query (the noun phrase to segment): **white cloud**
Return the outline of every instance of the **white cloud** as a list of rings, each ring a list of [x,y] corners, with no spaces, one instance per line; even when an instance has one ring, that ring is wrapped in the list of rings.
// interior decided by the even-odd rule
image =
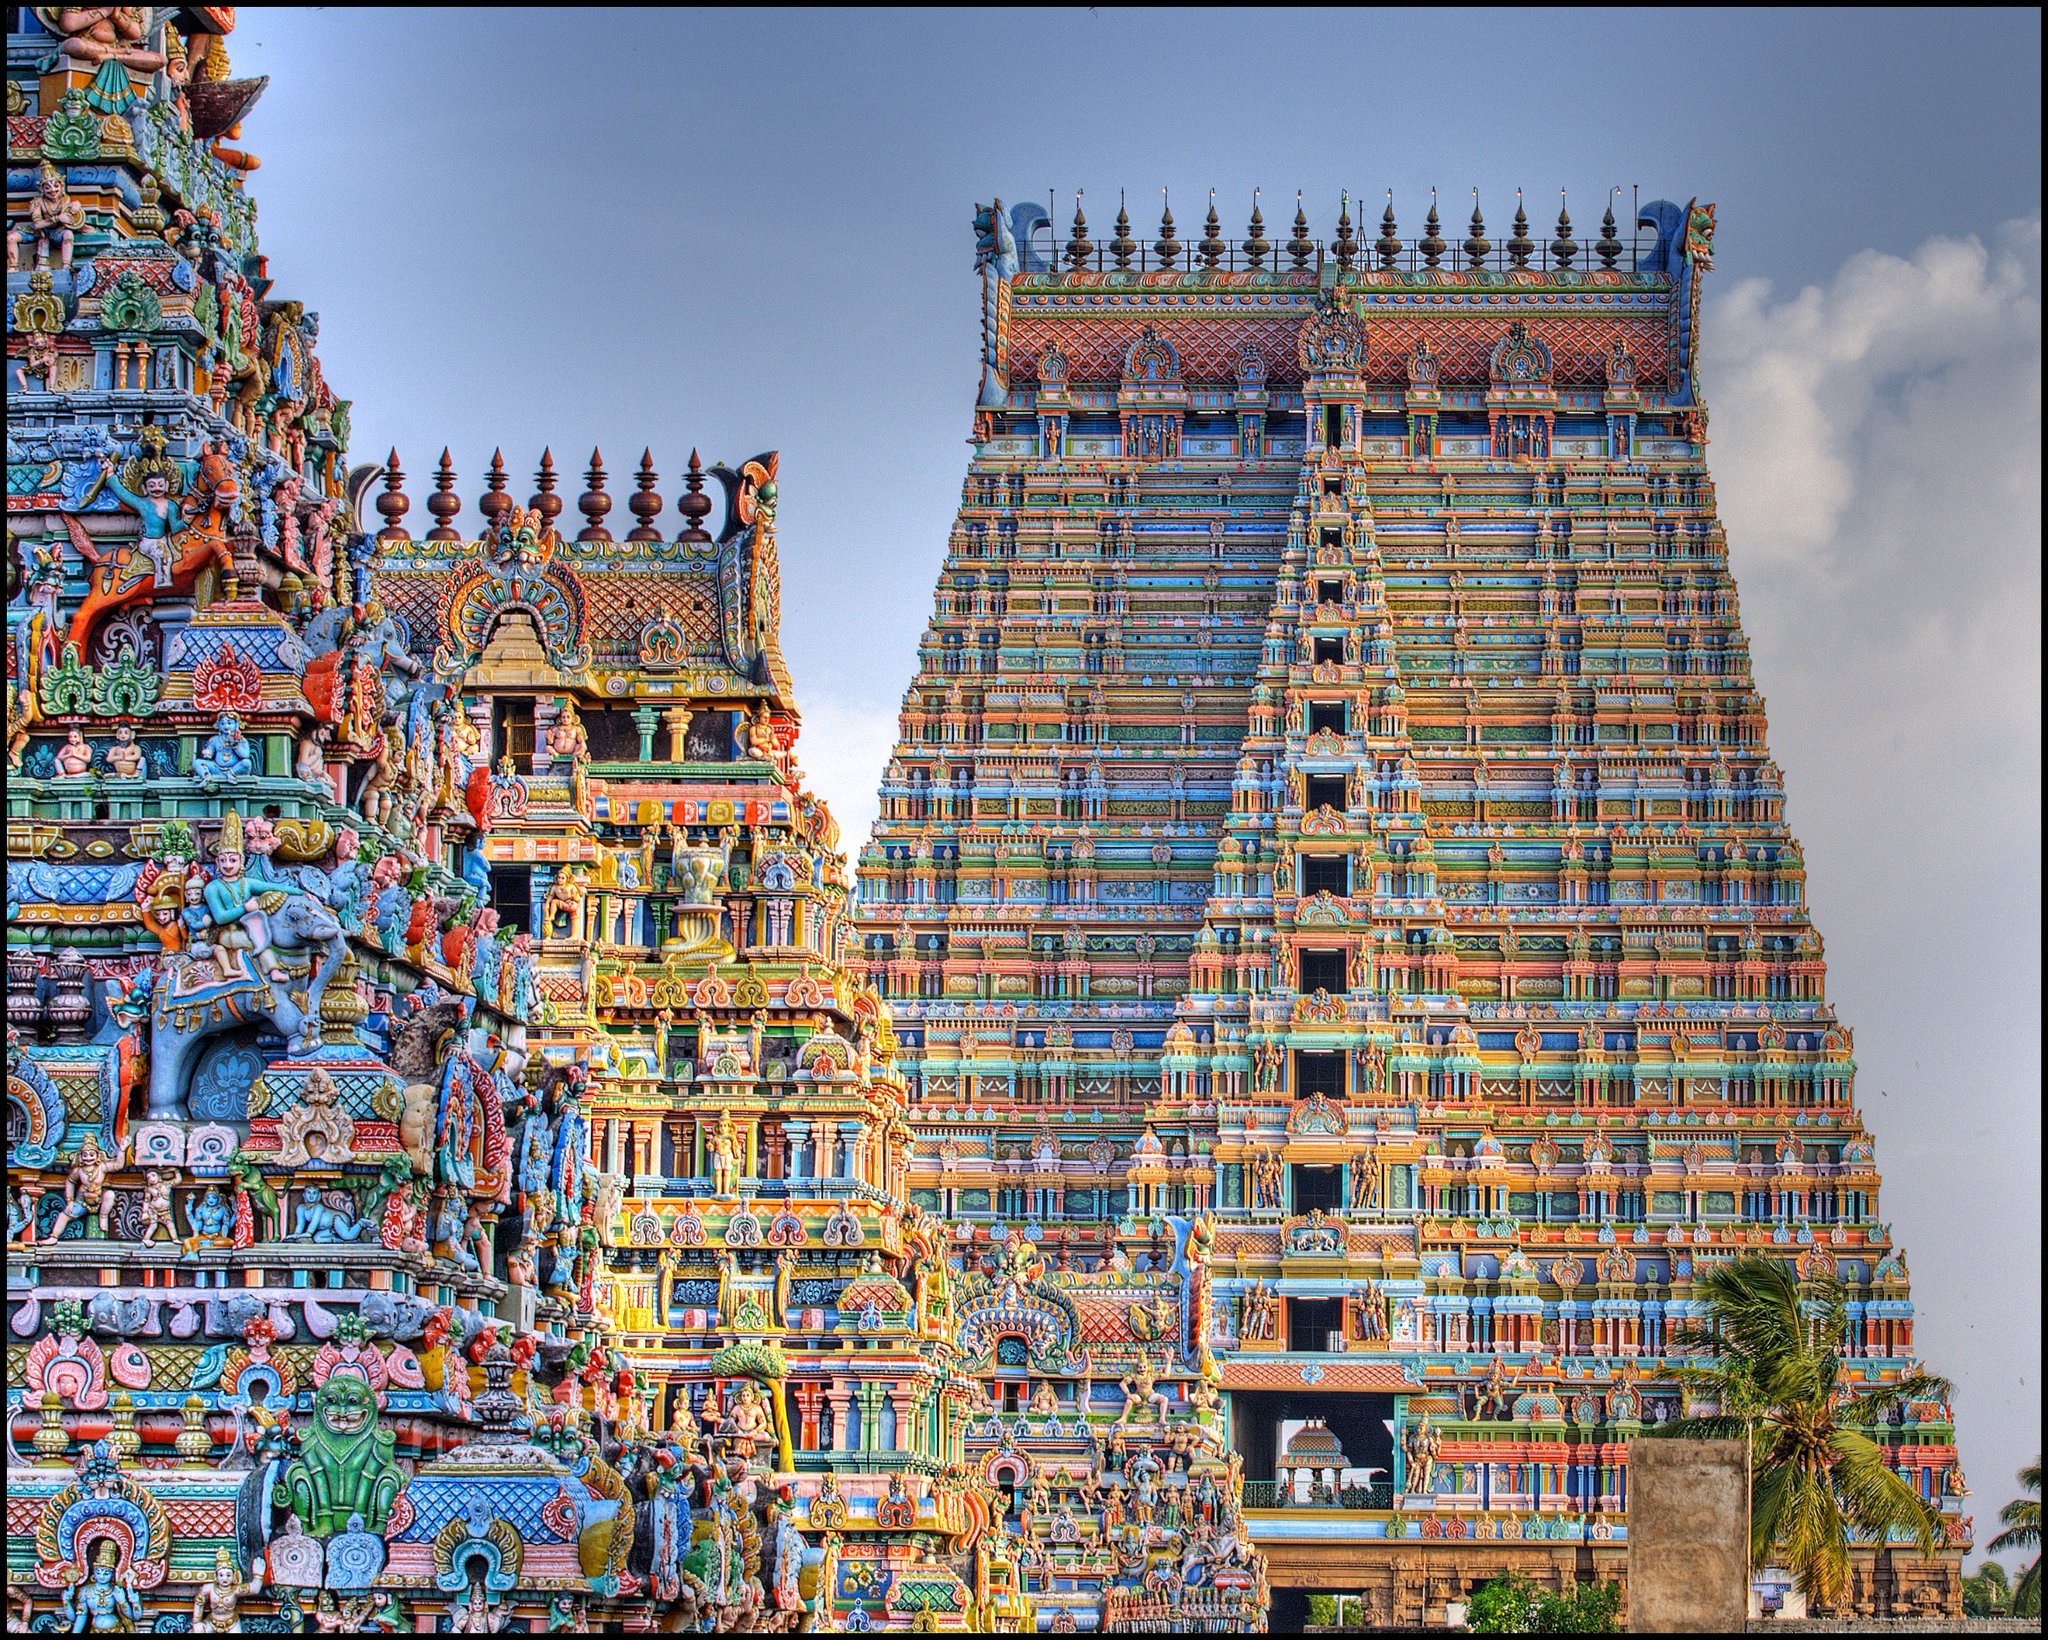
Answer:
[[[1755,280],[1709,299],[1703,332],[1714,473],[1760,689],[1769,695],[1773,753],[1786,769],[1789,818],[1805,846],[1816,920],[1828,942],[1830,994],[1856,1033],[1859,1101],[1878,1139],[1885,1215],[1913,1254],[1919,1347],[1932,1369],[1957,1380],[1961,1449],[1985,1519],[2039,1445],[2039,1006],[2041,423],[2039,215],[1980,240],[1931,239],[1909,258],[1861,252],[1827,284],[1781,299]]]
[[[825,802],[840,825],[840,847],[851,865],[856,865],[878,812],[878,784],[893,747],[897,726],[897,709],[878,702],[846,698],[818,691],[797,694],[803,721],[795,752],[811,790]]]

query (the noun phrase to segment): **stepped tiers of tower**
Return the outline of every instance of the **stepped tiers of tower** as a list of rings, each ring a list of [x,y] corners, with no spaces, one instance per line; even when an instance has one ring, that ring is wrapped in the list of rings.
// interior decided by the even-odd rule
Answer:
[[[972,459],[858,879],[861,958],[894,1020],[909,1125],[908,1196],[973,1251],[1025,1237],[1089,1280],[1205,1246],[1206,1294],[1164,1367],[1219,1388],[1253,1539],[1274,1589],[1361,1592],[1374,1622],[1429,1622],[1480,1573],[1621,1576],[1627,1542],[1629,1441],[1689,1408],[1669,1341],[1699,1310],[1696,1275],[1737,1251],[1771,1252],[1845,1286],[1857,1374],[1880,1385],[1914,1368],[1913,1307],[1857,1101],[1850,1030],[1835,1015],[1715,510],[1696,375],[1700,284],[1712,261],[1713,208],[1655,202],[1595,245],[1489,245],[1475,211],[1469,255],[1396,238],[1300,248],[1178,244],[1168,215],[1149,266],[1076,228],[1058,259],[1039,206],[985,206],[975,217],[985,323]],[[1853,1603],[1861,1611],[1954,1610],[1968,1525],[1947,1406],[1916,1402],[1886,1435],[1896,1463],[1950,1516],[1945,1556],[1857,1543]],[[1306,1486],[1301,1429],[1312,1418],[1344,1467]]]
[[[1881,1386],[1913,1364],[1913,1315],[1763,733],[1704,467],[1692,361],[1712,210],[1655,204],[1592,244],[1472,235],[1449,263],[1434,216],[1420,240],[1265,238],[1090,242],[1079,215],[1057,268],[1036,207],[980,212],[983,366],[963,505],[872,837],[853,866],[796,761],[801,717],[780,644],[779,461],[642,455],[616,493],[602,454],[571,471],[346,463],[352,408],[324,379],[316,316],[262,255],[242,130],[266,83],[232,74],[228,8],[20,8],[8,40],[7,1571],[9,1630],[1248,1632],[1298,1623],[1303,1589],[1363,1593],[1376,1621],[1432,1623],[1482,1575],[1608,1576],[1626,1555],[1629,1440],[1684,1405],[1671,1344],[1710,1260],[1759,1248],[1844,1283],[1856,1372]],[[1952,1523],[1945,1556],[1857,1544],[1857,1611],[1954,1610],[1968,1529],[1947,1406],[1909,1403],[1884,1441]]]

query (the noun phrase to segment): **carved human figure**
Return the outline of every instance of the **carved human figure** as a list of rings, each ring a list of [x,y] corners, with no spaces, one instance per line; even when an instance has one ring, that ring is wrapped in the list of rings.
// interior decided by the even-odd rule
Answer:
[[[170,584],[172,577],[172,543],[176,533],[175,504],[171,501],[168,474],[157,468],[145,473],[139,495],[122,482],[112,457],[102,456],[98,467],[107,489],[139,518],[142,532],[135,548],[152,567],[154,585],[160,589]]]
[[[552,758],[560,759],[573,765],[585,760],[588,755],[588,736],[573,700],[564,697],[558,715],[548,734],[547,749]]]
[[[127,780],[142,779],[146,773],[144,754],[136,741],[133,727],[125,722],[115,727],[113,743],[106,750],[104,760],[109,774],[114,778]]]
[[[47,266],[53,247],[58,268],[71,266],[75,232],[86,224],[84,202],[69,198],[62,173],[46,160],[39,168],[36,191],[30,200],[24,220],[9,225],[6,238],[8,267],[15,268],[23,239],[32,242],[34,267]]]
[[[719,1125],[707,1136],[706,1147],[712,1170],[714,1193],[721,1195],[733,1194],[736,1185],[739,1149],[738,1139],[732,1128],[730,1113],[722,1115]]]
[[[105,1238],[118,1195],[108,1184],[109,1173],[120,1161],[119,1147],[111,1157],[103,1151],[95,1135],[88,1131],[66,1177],[64,1204],[45,1239],[55,1242],[73,1220],[93,1214],[99,1235]]]
[[[224,1547],[217,1551],[213,1579],[201,1586],[194,1600],[192,1630],[199,1633],[231,1633],[236,1631],[240,1598],[261,1592],[261,1561],[246,1584],[240,1579],[233,1553]]]
[[[499,1602],[487,1599],[482,1583],[471,1583],[466,1600],[456,1609],[451,1620],[451,1632],[469,1634],[491,1634],[503,1631],[510,1619],[510,1612]]]
[[[75,727],[68,731],[65,742],[58,748],[55,757],[56,772],[60,777],[73,778],[87,775],[91,771],[92,753],[80,730]]]
[[[196,1253],[201,1247],[232,1247],[235,1219],[234,1209],[217,1185],[209,1185],[199,1201],[188,1205],[187,1214],[191,1234],[181,1243],[187,1255]]]
[[[194,758],[190,771],[205,789],[211,790],[220,783],[251,778],[256,772],[255,750],[244,735],[239,721],[232,713],[223,713],[216,719],[215,731]]]
[[[253,867],[246,864],[242,843],[242,826],[240,814],[232,810],[225,818],[216,850],[213,879],[205,885],[204,902],[216,928],[222,930],[221,944],[245,947],[269,979],[280,982],[288,976],[272,950],[268,913],[280,907],[284,898],[304,892],[294,885],[275,881],[266,872],[262,855],[256,856]]]
[[[1355,1211],[1369,1210],[1379,1205],[1380,1189],[1380,1168],[1375,1152],[1367,1149],[1353,1159],[1350,1178],[1350,1206]]]
[[[734,1456],[751,1466],[758,1446],[774,1439],[773,1419],[757,1385],[750,1379],[741,1382],[733,1407],[728,1415],[724,1431],[728,1448]]]
[[[120,1566],[120,1550],[111,1538],[101,1538],[95,1546],[92,1572],[81,1582],[68,1583],[60,1603],[60,1617],[72,1633],[102,1633],[133,1632],[142,1616],[142,1609],[134,1571]]]
[[[167,66],[166,54],[147,46],[154,8],[137,6],[38,8],[38,13],[60,38],[60,55],[93,70],[109,60],[146,74]]]
[[[160,1230],[168,1241],[178,1240],[173,1204],[173,1189],[181,1178],[178,1169],[152,1169],[146,1174],[142,1200],[143,1228],[137,1245],[146,1246],[153,1245]]]

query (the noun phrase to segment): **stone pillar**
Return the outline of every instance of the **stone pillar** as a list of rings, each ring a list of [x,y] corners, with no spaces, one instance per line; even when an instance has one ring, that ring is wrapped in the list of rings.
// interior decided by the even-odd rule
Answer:
[[[560,697],[543,695],[535,699],[534,749],[532,759],[532,770],[536,776],[548,772],[551,764],[551,755],[548,745],[550,735],[560,715],[561,705]]]
[[[668,734],[668,761],[672,763],[685,762],[685,741],[690,715],[688,708],[674,707],[663,714],[663,721]]]
[[[644,764],[653,762],[653,741],[660,714],[652,705],[642,705],[635,708],[632,714],[639,737],[638,761]]]

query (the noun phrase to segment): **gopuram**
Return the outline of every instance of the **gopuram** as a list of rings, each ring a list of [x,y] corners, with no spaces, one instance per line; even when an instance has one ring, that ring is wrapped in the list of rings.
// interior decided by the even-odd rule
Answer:
[[[241,127],[265,83],[232,77],[225,8],[25,9],[9,39],[7,1624],[11,1632],[365,1631],[1253,1629],[1266,1601],[1216,1414],[1171,1410],[1142,1366],[1091,1394],[1075,1298],[1021,1227],[986,1270],[908,1196],[911,1133],[890,1016],[852,959],[851,873],[794,760],[799,716],[780,651],[776,456],[682,470],[671,512],[651,453],[641,459],[614,534],[603,458],[593,454],[571,517],[549,454],[523,504],[494,459],[467,528],[446,453],[417,512],[398,459],[348,467],[349,406],[323,380],[314,313],[275,284],[259,247]],[[1144,1302],[1166,1334],[1202,1285],[1164,1270],[1102,1278],[1105,1298]],[[979,1366],[1024,1334],[1040,1381],[1019,1406]]]
[[[1421,237],[1402,237],[1391,200],[1369,243],[1344,208],[1333,241],[1269,237],[1256,202],[1246,238],[1178,240],[1170,209],[1144,245],[1121,208],[1110,240],[1093,241],[1078,202],[1064,245],[1038,205],[977,213],[984,337],[971,464],[859,880],[863,960],[893,1018],[911,1128],[910,1201],[946,1222],[967,1270],[1001,1271],[1021,1232],[1075,1307],[1056,1363],[1020,1314],[962,1328],[956,1346],[998,1404],[1117,1404],[1112,1377],[1144,1386],[1166,1438],[1186,1417],[1225,1430],[1278,1629],[1300,1624],[1304,1590],[1362,1593],[1368,1623],[1435,1624],[1480,1581],[1513,1569],[1553,1588],[1625,1573],[1631,1439],[1687,1407],[1667,1347],[1707,1261],[1757,1249],[1846,1284],[1857,1377],[1881,1386],[1914,1366],[1913,1307],[1855,1097],[1851,1033],[1835,1016],[1717,521],[1697,372],[1700,286],[1712,263],[1713,207],[1654,202],[1580,243],[1566,212],[1540,243],[1518,203],[1509,239],[1491,242],[1476,201],[1463,243],[1447,242],[1433,201]],[[1947,1553],[1855,1542],[1853,1607],[1864,1614],[1954,1613],[1968,1528],[1948,1406],[1914,1402],[1884,1437],[1894,1465],[1950,1517]],[[1025,1423],[1015,1463],[1057,1477],[1068,1453]],[[1119,1525],[1109,1510],[1076,1512],[1083,1544]]]
[[[876,832],[854,872],[796,761],[800,712],[779,643],[778,458],[704,462],[511,474],[349,463],[350,406],[324,379],[315,314],[261,254],[243,127],[266,86],[231,70],[232,8],[17,8],[8,41],[6,1624],[10,1632],[1258,1631],[1310,1586],[1365,1593],[1377,1618],[1429,1622],[1494,1570],[1608,1577],[1627,1541],[1627,1439],[1680,1404],[1662,1342],[1689,1313],[1694,1261],[1759,1244],[1852,1284],[1862,1374],[1881,1383],[1912,1359],[1912,1309],[1859,1122],[1714,523],[1691,360],[1712,212],[1649,206],[1628,242],[1440,241],[1267,238],[1089,242],[1079,215],[1055,270],[1042,212],[981,213],[984,362],[972,472]],[[1886,1614],[1952,1605],[1956,1565],[1861,1546],[1859,1608]],[[1897,1464],[1944,1499],[1960,1489],[1947,1407],[1921,1406],[1892,1433]]]

